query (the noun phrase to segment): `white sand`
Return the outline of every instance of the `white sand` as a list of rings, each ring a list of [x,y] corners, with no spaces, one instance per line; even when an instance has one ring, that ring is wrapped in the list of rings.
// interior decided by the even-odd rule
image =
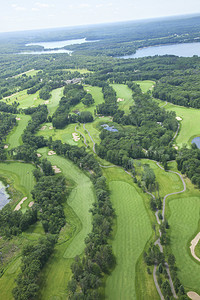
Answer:
[[[180,121],[183,119],[180,117],[176,117],[177,120]]]
[[[73,139],[75,141],[79,141],[80,139],[80,138],[77,133],[72,133]]]
[[[15,211],[17,211],[21,209],[21,206],[26,199],[27,201],[27,197],[24,197],[17,205],[14,210]]]
[[[43,126],[39,129],[41,130],[45,130],[47,126],[45,126],[47,125]]]
[[[34,100],[37,100],[37,98],[34,98]]]
[[[22,119],[18,118],[20,117],[16,117],[16,121],[17,119],[18,121]]]
[[[49,126],[49,129],[52,130],[53,128],[53,126]]]
[[[31,201],[28,206],[31,207],[33,206],[34,202],[35,201]]]
[[[187,293],[187,295],[190,299],[195,300],[200,300],[200,296],[195,292],[193,292],[191,291]]]
[[[7,149],[9,146],[8,145],[4,145],[4,149]]]
[[[61,170],[55,165],[53,166],[52,167],[56,174],[59,173],[61,173]]]
[[[37,157],[41,157],[41,154],[39,153],[37,153]]]
[[[49,100],[47,100],[43,103],[48,104],[49,104]]]
[[[118,97],[117,102],[123,102],[125,100],[123,98],[119,98]]]
[[[57,153],[55,152],[51,150],[51,151],[48,152],[48,154],[49,156],[54,155]]]
[[[191,244],[190,248],[192,256],[198,261],[200,262],[200,258],[196,256],[195,252],[195,248],[198,243],[200,239],[200,231],[196,236],[191,242]]]

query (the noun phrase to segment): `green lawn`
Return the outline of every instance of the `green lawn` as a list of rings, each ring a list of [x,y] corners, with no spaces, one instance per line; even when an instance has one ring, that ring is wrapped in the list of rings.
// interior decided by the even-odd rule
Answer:
[[[51,115],[51,117],[56,110],[59,104],[59,102],[61,98],[63,95],[63,88],[58,88],[54,90],[51,93],[51,97],[48,101],[50,102],[47,105],[49,111],[49,115]]]
[[[16,101],[17,102],[21,103],[20,104],[18,108],[27,108],[33,106],[37,106],[40,104],[44,104],[44,100],[40,99],[39,96],[39,92],[34,93],[36,94],[32,94],[28,95],[26,89],[15,94],[5,98],[1,100],[7,103],[7,104],[11,104]]]
[[[130,113],[129,112],[129,107],[133,105],[134,103],[134,101],[132,97],[132,91],[127,85],[121,84],[111,84],[111,85],[116,92],[117,94],[117,98],[125,99],[123,100],[125,101],[118,102],[119,108],[125,111],[126,114]]]
[[[81,74],[91,73],[93,72],[86,69],[87,68],[82,68],[72,69],[68,68],[70,69],[63,69],[63,71],[69,71],[73,73],[74,72],[79,72]]]
[[[27,71],[23,73],[19,74],[13,77],[17,78],[20,77],[24,74],[28,75],[26,76],[31,76],[32,77],[37,74],[40,70],[36,70],[32,69],[32,70]]]
[[[28,123],[31,118],[29,115],[17,115],[18,118],[20,118],[20,120],[17,120],[17,127],[16,125],[8,136],[6,140],[6,143],[9,145],[8,150],[9,150],[18,146],[21,145],[21,137],[24,131],[27,126]]]
[[[143,92],[145,93],[150,90],[150,92],[153,88],[155,84],[155,82],[150,80],[145,80],[143,81],[133,81],[137,84],[139,84],[142,91]]]
[[[117,264],[111,275],[108,278],[106,282],[106,288],[105,292],[108,299],[137,299],[136,292],[138,288],[136,285],[136,265],[138,260],[144,249],[145,245],[150,238],[152,233],[151,224],[144,206],[143,199],[134,186],[132,182],[132,178],[128,175],[120,168],[112,168],[104,169],[104,175],[107,177],[111,194],[111,200],[117,216],[115,235],[112,244],[113,250],[117,260]],[[153,291],[154,299],[158,299],[154,286],[152,284],[151,288]],[[145,294],[151,293],[151,291],[144,291]],[[140,296],[143,291],[137,291]],[[140,287],[144,289],[144,286]]]
[[[200,124],[200,111],[199,109],[189,108],[179,106],[168,103],[165,107],[168,111],[169,110],[175,111],[177,116],[182,118],[181,125],[181,129],[179,134],[177,138],[176,139],[176,144],[180,147],[185,144],[186,144],[190,145],[192,138],[196,136],[200,136],[200,130],[199,132]]]
[[[41,288],[41,299],[66,299],[66,293],[67,283],[71,276],[71,271],[70,266],[75,256],[83,253],[85,246],[84,241],[88,233],[90,233],[92,229],[92,216],[89,210],[95,201],[95,197],[92,183],[88,177],[76,166],[70,161],[57,155],[49,156],[46,155],[46,149],[44,148],[39,150],[43,157],[47,157],[52,164],[58,166],[67,180],[74,182],[75,186],[69,196],[67,202],[65,205],[65,211],[67,223],[65,227],[61,231],[60,237],[54,253],[49,262],[42,273]]]
[[[9,162],[7,163],[0,163],[0,176],[7,178],[12,181],[11,182],[15,189],[21,192],[23,197],[27,197],[27,199],[22,205],[22,211],[24,212],[28,206],[28,204],[32,199],[31,190],[32,190],[35,183],[35,180],[32,171],[34,170],[34,166],[30,164],[15,162]],[[15,207],[17,203],[15,203],[13,207]]]

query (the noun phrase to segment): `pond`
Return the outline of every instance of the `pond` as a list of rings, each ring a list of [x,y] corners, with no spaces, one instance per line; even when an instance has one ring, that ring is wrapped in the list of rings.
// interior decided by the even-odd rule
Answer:
[[[109,131],[112,132],[117,132],[119,131],[115,128],[113,127],[115,126],[109,126],[108,124],[105,124],[101,125],[104,129]]]
[[[194,142],[199,149],[200,149],[200,137],[195,137],[192,141],[193,144]]]
[[[175,55],[181,57],[193,57],[191,56],[196,55],[200,56],[200,42],[197,42],[193,43],[188,43],[176,44],[168,45],[154,46],[138,49],[135,54],[123,56],[119,57],[122,58],[127,59],[130,58],[138,58],[150,56],[161,55]]]
[[[10,198],[9,197],[8,193],[6,191],[6,187],[0,180],[0,210],[8,203],[9,203]]]

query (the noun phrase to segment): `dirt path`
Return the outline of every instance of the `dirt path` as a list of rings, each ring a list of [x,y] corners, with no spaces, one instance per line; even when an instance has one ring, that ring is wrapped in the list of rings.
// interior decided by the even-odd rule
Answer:
[[[75,127],[75,131],[81,135],[82,135],[84,139],[84,143],[87,149],[88,145],[86,141],[86,138],[82,133],[77,130],[77,124]]]

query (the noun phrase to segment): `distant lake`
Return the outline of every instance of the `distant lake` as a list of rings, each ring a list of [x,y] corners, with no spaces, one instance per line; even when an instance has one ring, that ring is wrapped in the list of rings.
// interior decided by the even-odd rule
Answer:
[[[6,192],[6,188],[4,184],[0,181],[0,211],[8,202],[9,204],[9,199],[10,201],[8,193]]]
[[[194,142],[199,149],[200,149],[200,137],[195,137],[192,141],[193,144]]]
[[[138,58],[150,56],[161,55],[174,55],[182,57],[193,57],[191,56],[196,55],[200,56],[200,42],[195,42],[197,43],[186,43],[169,45],[155,46],[154,46],[138,49],[135,54],[123,56],[119,57],[122,58],[126,59],[130,58]]]
[[[87,39],[85,38],[81,39],[76,39],[60,41],[44,42],[39,42],[26,44],[26,46],[41,46],[45,48],[43,49],[49,49],[46,51],[26,51],[19,53],[22,54],[46,54],[61,53],[65,53],[70,54],[74,51],[72,51],[64,49],[60,49],[66,46],[68,46],[78,44],[82,44],[88,42],[97,42],[97,40],[89,41],[85,40]]]

